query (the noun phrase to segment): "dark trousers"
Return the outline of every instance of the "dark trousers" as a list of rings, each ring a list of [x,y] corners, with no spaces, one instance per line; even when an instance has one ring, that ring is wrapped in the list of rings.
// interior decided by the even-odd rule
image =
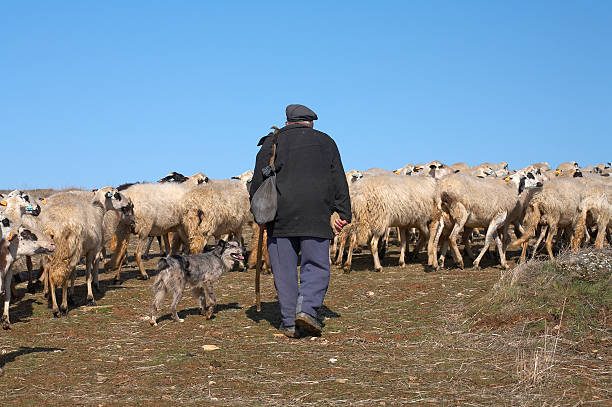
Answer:
[[[317,318],[317,309],[322,306],[330,279],[329,251],[330,241],[326,239],[307,237],[274,238],[268,237],[268,248],[273,275],[280,305],[281,316],[283,325],[288,326],[294,326],[296,313],[303,312]],[[301,250],[300,279],[299,285],[297,270],[298,254]]]

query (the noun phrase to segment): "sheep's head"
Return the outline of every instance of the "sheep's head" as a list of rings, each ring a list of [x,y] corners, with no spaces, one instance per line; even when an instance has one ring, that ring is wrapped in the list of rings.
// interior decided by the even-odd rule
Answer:
[[[121,193],[115,188],[110,186],[91,191],[93,195],[92,203],[96,204],[100,204],[106,211],[110,210],[123,211],[131,205],[132,206],[131,200]]]
[[[350,170],[344,175],[346,175],[347,183],[349,183],[349,184],[358,180],[363,177],[363,174],[358,170]]]
[[[185,177],[185,176],[177,172],[172,172],[163,178],[159,180],[158,179],[158,183],[171,182],[182,183],[188,180],[189,177]]]
[[[17,231],[13,230],[12,222],[5,215],[0,213],[0,238],[7,238],[11,233],[15,234],[16,232]]]
[[[6,236],[6,238],[10,246],[16,247],[16,252],[17,256],[30,256],[38,254],[50,254],[54,252],[55,248],[55,244],[50,240],[40,231],[33,231],[20,225],[12,228],[14,230]],[[2,220],[4,225],[6,218]]]
[[[249,170],[237,176],[233,176],[232,179],[238,180],[245,184],[245,185],[251,182],[252,180],[253,175],[253,171]]]
[[[30,197],[27,193],[19,190],[14,190],[7,195],[5,200],[0,202],[0,206],[5,207],[5,209],[14,209],[18,211],[20,215],[29,214],[29,215],[38,216],[40,213],[40,207],[37,203],[32,204]]]

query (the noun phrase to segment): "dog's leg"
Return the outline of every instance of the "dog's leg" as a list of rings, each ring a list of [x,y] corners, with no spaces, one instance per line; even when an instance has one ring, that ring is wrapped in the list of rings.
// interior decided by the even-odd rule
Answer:
[[[166,287],[162,279],[158,277],[159,284],[156,280],[154,287],[154,293],[152,305],[151,310],[151,315],[150,324],[153,326],[157,326],[156,315],[160,309],[166,294]]]
[[[194,300],[196,300],[197,304],[200,308],[200,313],[201,315],[205,315],[206,305],[206,300],[205,293],[202,287],[197,286],[192,288],[192,293]]]
[[[174,321],[179,322],[184,322],[184,319],[178,317],[177,311],[176,310],[178,305],[181,300],[183,295],[183,292],[184,286],[183,289],[175,289],[174,293],[174,297],[171,306],[171,314]]]
[[[213,286],[211,283],[207,283],[204,287],[206,306],[206,319],[211,319],[213,315],[215,306],[216,304],[216,300],[214,295]]]

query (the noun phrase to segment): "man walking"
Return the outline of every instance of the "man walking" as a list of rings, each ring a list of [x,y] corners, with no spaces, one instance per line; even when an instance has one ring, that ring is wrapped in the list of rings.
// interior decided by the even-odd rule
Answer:
[[[263,181],[262,169],[268,165],[276,137],[277,143],[275,164],[278,199],[276,218],[266,225],[268,236],[267,244],[279,302],[282,320],[281,331],[289,337],[299,337],[298,325],[309,335],[320,335],[322,327],[316,312],[322,305],[330,281],[329,247],[333,234],[329,219],[334,211],[341,217],[334,224],[336,234],[340,232],[345,225],[351,221],[351,208],[347,182],[337,146],[331,137],[324,133],[313,129],[313,121],[319,119],[313,111],[302,105],[293,104],[286,107],[286,125],[277,132],[275,137],[271,134],[260,140],[261,149],[257,155],[252,183],[250,188],[251,198]],[[301,251],[300,278],[298,284],[297,263]]]

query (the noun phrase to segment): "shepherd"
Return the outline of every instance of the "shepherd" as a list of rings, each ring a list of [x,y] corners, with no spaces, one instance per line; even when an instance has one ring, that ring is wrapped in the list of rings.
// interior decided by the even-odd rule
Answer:
[[[277,206],[275,219],[264,226],[267,231],[267,244],[274,281],[280,306],[281,319],[280,332],[291,338],[298,338],[303,335],[320,336],[323,327],[318,312],[323,303],[330,282],[330,267],[329,256],[330,240],[347,224],[351,222],[351,207],[348,187],[339,151],[333,139],[323,132],[313,129],[313,121],[318,119],[317,115],[307,107],[299,104],[293,104],[286,107],[286,122],[284,127],[262,138],[257,145],[262,147],[257,155],[250,193],[251,199],[265,178],[261,170],[268,166],[274,153],[274,165],[276,176]],[[329,219],[334,211],[340,215],[335,222],[333,232]],[[297,268],[299,253],[301,254],[299,281]]]

